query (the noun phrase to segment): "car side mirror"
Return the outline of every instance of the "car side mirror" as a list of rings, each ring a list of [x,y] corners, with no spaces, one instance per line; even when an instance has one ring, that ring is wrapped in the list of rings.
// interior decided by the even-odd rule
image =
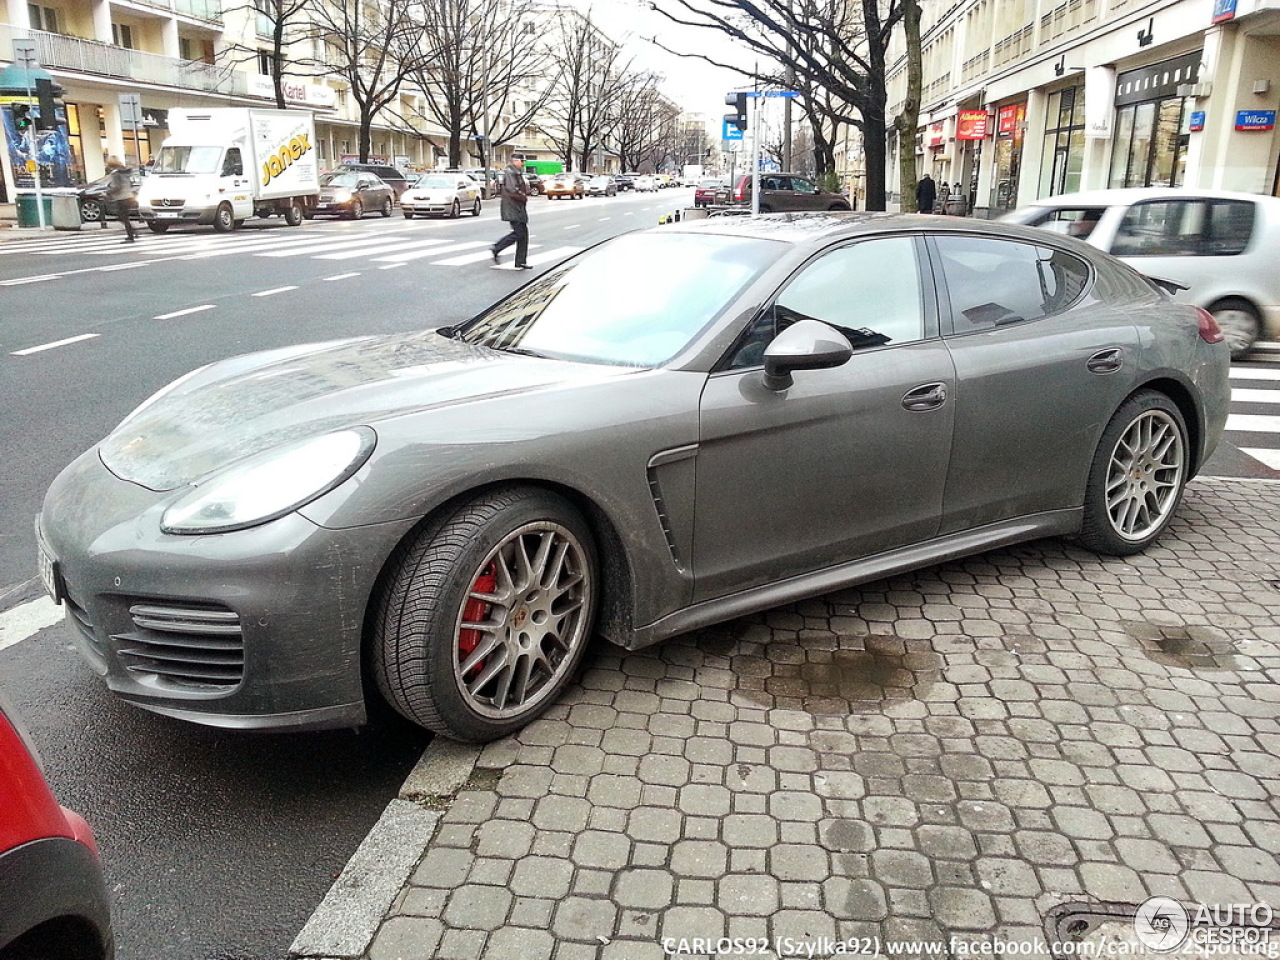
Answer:
[[[840,366],[849,360],[853,352],[852,346],[845,336],[830,326],[817,320],[805,319],[793,324],[776,336],[764,351],[764,387],[777,392],[788,389],[793,383],[792,372],[798,370],[826,369]]]

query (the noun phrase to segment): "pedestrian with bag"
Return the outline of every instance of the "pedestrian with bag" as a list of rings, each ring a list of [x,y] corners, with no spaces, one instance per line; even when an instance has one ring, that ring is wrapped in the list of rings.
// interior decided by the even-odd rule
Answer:
[[[132,219],[132,213],[137,208],[136,189],[122,161],[118,157],[110,156],[106,163],[106,169],[111,178],[103,198],[115,204],[117,217],[126,230],[125,243],[135,242],[135,231]]]
[[[499,265],[499,254],[513,243],[516,247],[514,269],[533,269],[527,262],[529,233],[528,224],[527,202],[530,190],[523,174],[524,159],[520,157],[513,157],[504,171],[499,194],[501,199],[500,218],[509,224],[511,231],[490,248],[494,266]]]
[[[929,174],[925,173],[921,179],[917,182],[916,189],[917,206],[918,212],[926,214],[931,213],[936,199],[936,185]]]

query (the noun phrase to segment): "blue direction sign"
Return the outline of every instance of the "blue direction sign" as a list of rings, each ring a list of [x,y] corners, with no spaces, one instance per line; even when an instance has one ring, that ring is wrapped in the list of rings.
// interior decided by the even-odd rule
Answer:
[[[1236,115],[1235,131],[1269,131],[1275,128],[1276,111],[1271,111],[1238,111]]]
[[[798,91],[765,91],[762,96],[774,98],[795,98],[799,96]]]
[[[726,141],[742,141],[744,137],[744,131],[740,129],[734,124],[727,120],[723,121],[722,139]]]

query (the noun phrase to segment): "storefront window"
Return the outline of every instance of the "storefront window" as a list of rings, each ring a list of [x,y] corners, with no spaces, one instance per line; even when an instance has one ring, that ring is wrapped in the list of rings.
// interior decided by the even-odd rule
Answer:
[[[1026,107],[1025,102],[998,108],[997,113],[997,138],[995,146],[995,174],[992,188],[991,207],[998,210],[1010,210],[1016,205],[1017,201]]]
[[[1177,95],[1178,86],[1196,82],[1201,52],[1192,54],[1123,74],[1118,78],[1116,128],[1109,182],[1110,187],[1179,186],[1184,182],[1189,131],[1189,116],[1193,104],[1189,99]]]
[[[1084,151],[1084,87],[1076,87],[1055,92],[1049,96],[1048,109],[1049,127],[1046,131],[1044,152],[1038,196],[1042,197],[1074,192],[1079,190]]]

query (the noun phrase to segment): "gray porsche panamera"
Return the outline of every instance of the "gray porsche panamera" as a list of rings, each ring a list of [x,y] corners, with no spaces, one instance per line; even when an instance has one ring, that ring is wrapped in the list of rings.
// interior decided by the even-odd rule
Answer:
[[[594,637],[634,649],[705,625],[912,568],[1036,537],[1069,535],[1102,554],[1129,554],[1149,546],[1173,518],[1185,485],[1215,448],[1228,411],[1228,349],[1210,314],[1174,302],[1150,279],[1080,242],[1034,229],[946,218],[850,214],[711,219],[622,235],[547,271],[468,322],[425,332],[294,347],[225,360],[194,371],[152,397],[54,480],[37,521],[41,576],[65,605],[82,654],[116,694],[148,710],[207,724],[248,728],[313,728],[359,724],[377,696],[417,723],[453,738],[482,741],[511,733],[541,713],[565,687]]]

